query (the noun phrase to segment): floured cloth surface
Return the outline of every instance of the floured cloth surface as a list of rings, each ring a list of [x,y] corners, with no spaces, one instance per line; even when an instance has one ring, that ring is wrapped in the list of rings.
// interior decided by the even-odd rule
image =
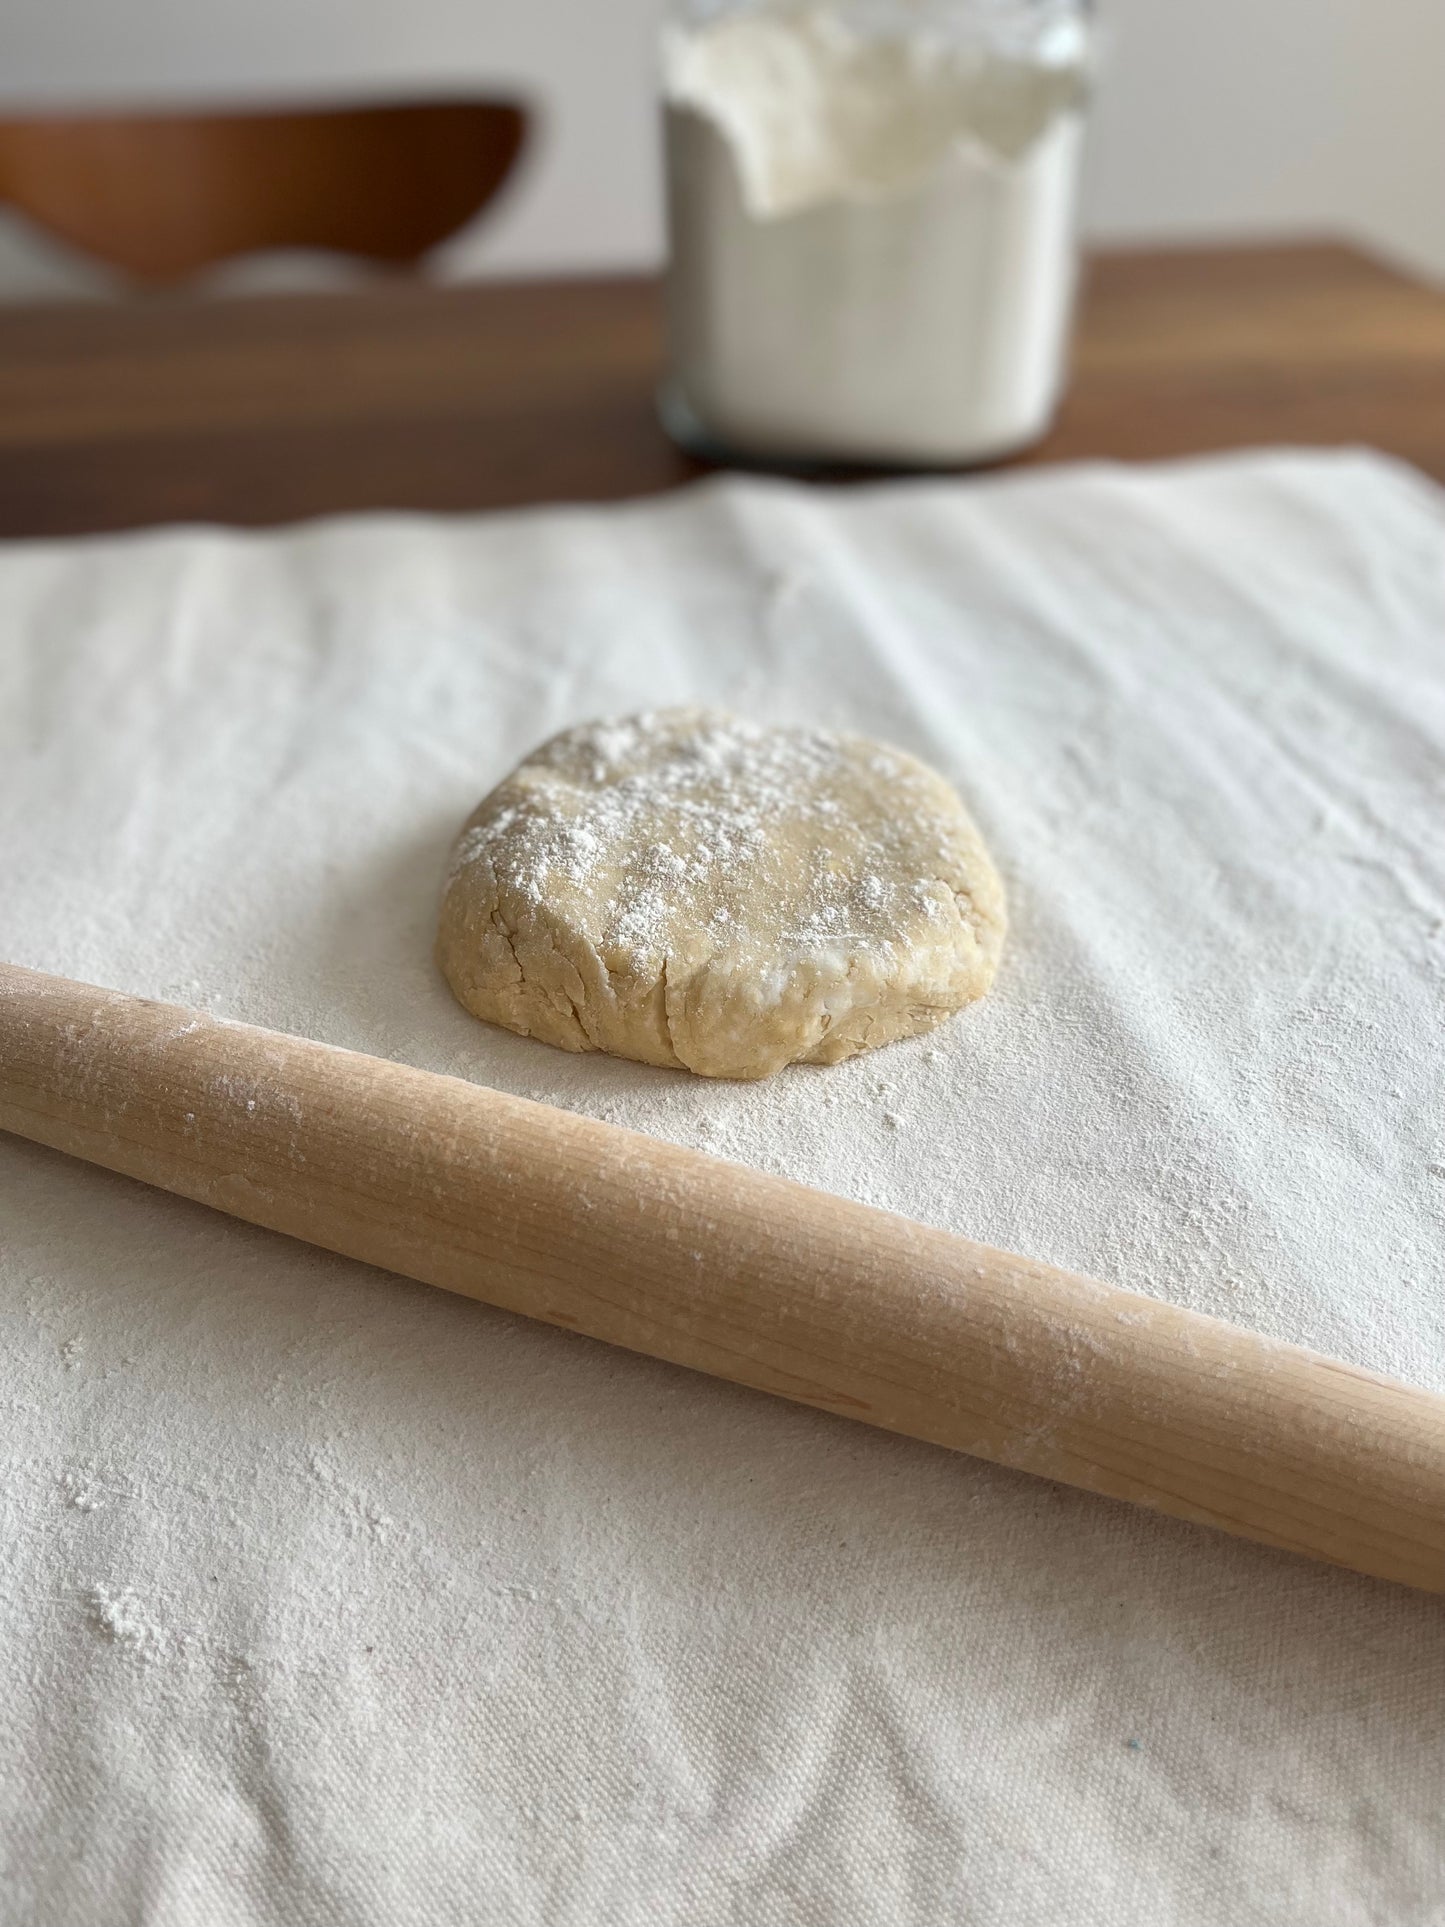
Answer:
[[[641,505],[463,520],[372,517],[259,536],[187,531],[0,550],[0,953],[11,960],[380,1053],[599,1114],[1444,1388],[1445,516],[1428,483],[1372,455],[1273,455],[832,492],[733,479]],[[1445,1922],[1445,1619],[1440,1602],[1252,1548],[569,1337],[294,1244],[8,1138],[0,1164],[0,1919],[7,1927],[670,1923],[701,1927],[1095,1927]],[[476,800],[536,741],[587,717],[688,702],[869,732],[937,765],[973,808],[1010,891],[1011,938],[993,993],[933,1036],[846,1063],[739,1086],[551,1048],[478,1024],[453,1002],[430,957],[449,843]]]

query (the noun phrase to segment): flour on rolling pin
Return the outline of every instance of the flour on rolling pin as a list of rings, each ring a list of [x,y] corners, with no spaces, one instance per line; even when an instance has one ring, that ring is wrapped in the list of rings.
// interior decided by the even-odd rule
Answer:
[[[1341,1363],[881,1212],[464,1081],[246,1026],[190,1022],[175,1008],[0,964],[0,1126],[276,1230],[494,1305],[833,1412],[1416,1586],[1445,1588],[1445,1401]],[[275,1107],[254,1095],[271,1087],[302,1102]]]
[[[914,758],[861,737],[808,728],[764,728],[715,712],[682,708],[572,729],[540,748],[480,804],[458,840],[443,906],[437,956],[459,1000],[477,1015],[569,1050],[595,1050],[717,1077],[760,1079],[795,1061],[830,1063],[929,1029],[989,988],[1004,936],[1003,890],[976,829],[950,786]]]

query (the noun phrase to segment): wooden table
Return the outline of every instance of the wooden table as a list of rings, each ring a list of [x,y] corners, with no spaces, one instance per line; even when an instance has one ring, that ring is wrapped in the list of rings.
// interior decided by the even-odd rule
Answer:
[[[380,507],[459,510],[567,499],[609,499],[670,488],[700,471],[661,434],[651,404],[662,349],[656,283],[633,278],[438,289],[402,284],[351,295],[19,308],[0,314],[0,535],[103,530],[185,518],[260,525],[321,512]],[[1088,272],[1071,392],[1055,430],[1028,462],[1099,456],[1139,459],[1262,443],[1374,443],[1445,480],[1445,298],[1341,246],[1101,254]]]

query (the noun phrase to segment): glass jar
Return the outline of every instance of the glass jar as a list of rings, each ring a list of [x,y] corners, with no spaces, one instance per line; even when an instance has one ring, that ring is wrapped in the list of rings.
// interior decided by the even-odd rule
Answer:
[[[667,276],[669,367],[661,401],[666,424],[679,442],[712,456],[801,464],[952,465],[993,459],[1021,449],[1046,432],[1062,388],[1076,274],[1075,214],[1083,119],[1092,55],[1088,0],[674,0],[662,47],[670,263]]]

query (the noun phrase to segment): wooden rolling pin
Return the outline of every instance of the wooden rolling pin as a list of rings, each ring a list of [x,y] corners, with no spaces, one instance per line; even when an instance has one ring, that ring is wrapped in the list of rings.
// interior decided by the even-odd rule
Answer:
[[[1411,1586],[1445,1591],[1445,1399],[1172,1306],[644,1136],[442,1075],[0,964],[0,1127],[259,1224],[455,1292],[855,1419]]]

